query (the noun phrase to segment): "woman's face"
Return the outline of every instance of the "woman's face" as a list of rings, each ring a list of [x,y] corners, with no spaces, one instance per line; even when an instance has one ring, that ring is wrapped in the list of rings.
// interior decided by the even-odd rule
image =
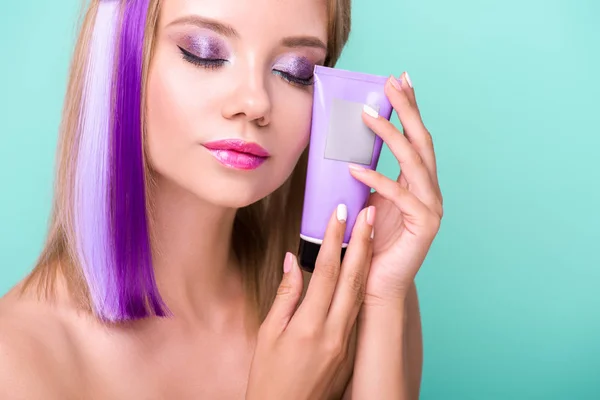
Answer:
[[[226,207],[242,207],[261,199],[279,187],[290,175],[308,142],[311,120],[313,67],[325,61],[327,37],[327,13],[325,0],[166,0],[162,2],[153,59],[150,66],[147,90],[147,148],[151,168],[160,178],[173,182],[206,201]]]

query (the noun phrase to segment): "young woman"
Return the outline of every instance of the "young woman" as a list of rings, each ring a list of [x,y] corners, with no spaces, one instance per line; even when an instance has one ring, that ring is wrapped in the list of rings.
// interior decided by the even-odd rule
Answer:
[[[388,81],[385,90],[403,125],[404,135],[385,119],[364,114],[363,122],[384,139],[403,168],[398,181],[352,166],[350,174],[377,191],[359,216],[343,262],[339,263],[346,213],[344,204],[334,209],[312,277],[301,271],[292,252],[297,249],[312,106],[312,72],[315,65],[334,66],[348,37],[350,26],[350,0],[92,0],[83,22],[72,65],[59,146],[55,201],[48,241],[35,269],[0,301],[0,397],[4,399],[381,399],[418,398],[421,370],[421,328],[414,279],[440,226],[442,204],[431,137],[421,120],[410,78],[405,73]]]

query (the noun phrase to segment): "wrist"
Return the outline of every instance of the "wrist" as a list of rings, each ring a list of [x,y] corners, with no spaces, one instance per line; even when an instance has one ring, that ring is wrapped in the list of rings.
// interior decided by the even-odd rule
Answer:
[[[384,311],[405,310],[407,295],[403,293],[393,293],[395,294],[385,295],[386,296],[367,294],[365,297],[363,304],[363,309],[371,309],[375,310]]]
[[[405,320],[407,314],[406,309],[406,304],[405,300],[400,298],[401,299],[378,299],[375,301],[365,301],[359,314],[359,319],[362,323],[369,322],[378,323],[377,321],[388,323],[395,321],[401,322]]]
[[[373,290],[368,287],[365,296],[363,304],[363,308],[368,308],[390,310],[404,310],[406,306],[406,303],[416,295],[416,285],[414,279],[411,282],[403,285],[385,285],[380,282],[374,283],[372,287],[376,287],[377,290]]]
[[[395,398],[407,398],[401,395],[404,389],[406,379],[404,369],[405,357],[404,350],[406,321],[407,315],[403,298],[387,299],[376,298],[376,301],[369,301],[364,303],[359,314],[356,354],[354,373],[353,395],[357,398],[389,398],[393,394]]]

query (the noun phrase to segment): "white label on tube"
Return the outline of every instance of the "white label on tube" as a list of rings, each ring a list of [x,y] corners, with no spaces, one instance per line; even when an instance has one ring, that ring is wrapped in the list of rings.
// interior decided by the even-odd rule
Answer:
[[[362,116],[364,104],[345,100],[337,98],[334,98],[331,105],[331,109],[329,117],[329,127],[326,140],[325,153],[324,158],[329,159],[352,163],[367,165],[371,165],[375,141],[375,134],[366,126],[362,120]],[[376,104],[368,104],[378,112],[380,107]]]

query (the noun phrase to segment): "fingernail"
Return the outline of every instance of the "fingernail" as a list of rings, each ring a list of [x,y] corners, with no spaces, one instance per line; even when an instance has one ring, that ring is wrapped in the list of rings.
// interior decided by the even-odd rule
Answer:
[[[375,109],[370,106],[365,104],[363,107],[363,111],[368,115],[374,118],[378,118],[379,114],[378,113]]]
[[[374,224],[376,211],[376,208],[373,206],[369,206],[367,210],[367,223],[371,226],[375,225]]]
[[[349,163],[351,164],[348,164],[349,169],[350,169],[357,172],[364,172],[366,169],[363,167],[356,164],[355,164]]]
[[[289,252],[287,252],[285,258],[283,266],[284,274],[286,274],[290,272],[292,268],[292,254]]]
[[[374,239],[374,228],[373,226],[370,237],[372,239]]]
[[[340,204],[337,206],[337,210],[336,215],[339,222],[346,222],[347,218],[347,208],[345,204]]]
[[[409,75],[408,72],[404,72],[405,78],[408,84],[411,89],[413,88],[413,85]]]
[[[402,89],[401,82],[396,78],[392,75],[391,77],[390,75],[390,82],[394,88],[400,91],[402,91]]]

